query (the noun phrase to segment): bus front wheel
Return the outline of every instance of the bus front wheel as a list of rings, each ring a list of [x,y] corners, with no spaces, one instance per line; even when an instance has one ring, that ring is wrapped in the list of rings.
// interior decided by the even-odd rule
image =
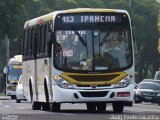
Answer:
[[[116,113],[122,113],[124,108],[124,106],[123,102],[119,101],[114,102],[112,103],[113,111]]]
[[[106,103],[97,103],[97,110],[100,112],[104,112],[106,109]]]
[[[88,113],[89,112],[94,112],[96,109],[96,104],[94,103],[86,103]]]

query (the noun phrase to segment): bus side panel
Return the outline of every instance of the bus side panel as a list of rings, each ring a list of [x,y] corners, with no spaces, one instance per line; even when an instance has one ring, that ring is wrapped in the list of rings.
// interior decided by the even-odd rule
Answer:
[[[43,58],[41,59],[37,59],[36,62],[37,60],[36,65],[36,74],[37,82],[38,96],[38,101],[45,102],[46,101],[45,97],[44,84],[44,80],[46,75],[45,72],[45,63],[44,65],[45,59]]]
[[[42,59],[37,59],[36,63],[36,67],[37,71],[36,69],[37,74],[36,72],[37,77],[37,81],[38,95],[38,101],[42,102],[46,102],[46,99],[44,87],[44,84],[45,78],[48,85],[48,78],[49,74],[48,65],[49,63],[47,58],[40,58]],[[47,89],[49,89],[48,86]]]
[[[31,60],[29,61],[25,61],[21,64],[23,64],[22,75],[23,73],[23,80],[24,90],[24,94],[28,101],[31,101],[30,96],[29,81],[31,81],[33,94],[34,94],[34,99],[36,99],[35,92],[35,86],[34,88],[35,84],[35,60]]]

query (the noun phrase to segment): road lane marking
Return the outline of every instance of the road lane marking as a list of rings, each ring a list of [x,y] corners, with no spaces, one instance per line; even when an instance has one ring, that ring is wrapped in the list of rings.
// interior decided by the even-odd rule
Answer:
[[[26,108],[20,107],[15,107],[18,109],[24,109]]]
[[[12,107],[10,106],[3,106],[7,108]]]
[[[63,113],[61,113],[62,115],[73,116],[76,114]]]

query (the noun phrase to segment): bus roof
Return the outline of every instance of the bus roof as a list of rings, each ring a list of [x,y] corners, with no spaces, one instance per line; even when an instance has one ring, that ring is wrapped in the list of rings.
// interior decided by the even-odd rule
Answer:
[[[115,9],[107,9],[97,8],[99,9],[95,8],[97,9],[93,8],[78,8],[76,9],[71,9],[58,11],[52,12],[48,14],[35,18],[25,22],[24,27],[24,29],[29,27],[44,23],[45,22],[47,22],[53,19],[53,16],[56,16],[57,14],[64,13],[77,13],[82,12],[80,13],[91,12],[111,12],[120,13],[124,13],[128,14],[129,13],[125,10]]]
[[[22,62],[22,55],[15,55],[14,57],[9,60],[8,65],[11,64],[23,63]]]

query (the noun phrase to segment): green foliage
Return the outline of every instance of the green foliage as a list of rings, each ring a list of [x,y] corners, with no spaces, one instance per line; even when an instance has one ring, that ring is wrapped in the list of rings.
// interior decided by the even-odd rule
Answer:
[[[5,58],[1,56],[5,56],[5,35],[8,35],[10,42],[10,58],[15,54],[21,54],[21,50],[22,50],[21,46],[23,37],[22,38],[23,30],[23,26],[25,21],[48,13],[57,10],[61,10],[75,8],[103,8],[126,9],[130,14],[133,23],[136,36],[135,36],[137,41],[138,55],[136,55],[136,61],[137,81],[139,81],[146,77],[152,77],[156,70],[159,69],[159,60],[160,56],[157,51],[158,29],[160,30],[160,12],[159,17],[158,28],[157,23],[158,13],[160,9],[160,3],[157,3],[156,0],[0,0],[0,17],[1,15],[0,24],[0,65],[4,63]]]
[[[78,7],[77,3],[73,0],[56,0],[55,3],[56,3],[55,8],[55,10],[60,10],[73,8],[77,8]]]
[[[160,34],[160,10],[159,12],[158,19],[158,24],[157,22],[159,32]]]

